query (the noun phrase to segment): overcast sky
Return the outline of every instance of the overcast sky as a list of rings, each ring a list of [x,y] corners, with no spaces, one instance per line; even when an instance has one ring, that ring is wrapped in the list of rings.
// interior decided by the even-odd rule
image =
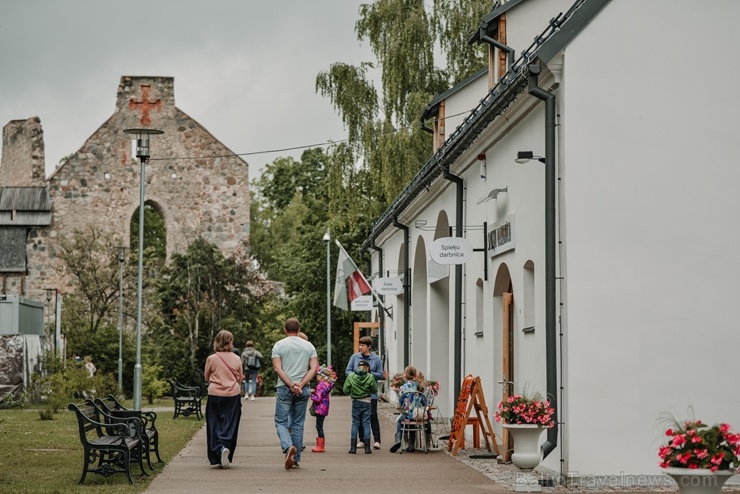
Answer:
[[[63,157],[77,151],[88,137],[113,114],[120,76],[171,76],[175,78],[175,104],[236,153],[251,153],[342,140],[347,135],[329,100],[315,92],[315,76],[335,62],[355,64],[373,60],[367,43],[359,44],[354,29],[360,5],[372,0],[122,0],[0,0],[0,126],[14,120],[40,116],[45,142],[47,176]],[[265,164],[280,156],[300,157],[302,150],[244,156],[250,167],[250,180],[254,178]]]

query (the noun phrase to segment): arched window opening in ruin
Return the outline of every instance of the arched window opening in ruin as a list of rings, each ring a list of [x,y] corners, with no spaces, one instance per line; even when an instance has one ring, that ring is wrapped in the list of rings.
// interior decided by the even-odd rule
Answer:
[[[163,216],[154,203],[146,202],[144,206],[144,252],[145,256],[150,256],[158,262],[164,264],[166,259],[167,247],[166,243],[167,233],[165,221]],[[138,251],[139,215],[139,207],[133,213],[130,224],[130,247],[132,255],[136,256]]]

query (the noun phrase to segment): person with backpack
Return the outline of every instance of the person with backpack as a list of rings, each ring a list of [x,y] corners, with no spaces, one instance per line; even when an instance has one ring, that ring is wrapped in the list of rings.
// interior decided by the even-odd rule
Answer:
[[[244,386],[245,397],[251,400],[255,400],[255,395],[257,391],[257,380],[259,369],[261,368],[263,356],[260,352],[255,349],[253,341],[248,340],[244,351],[242,352],[241,357],[245,377]]]

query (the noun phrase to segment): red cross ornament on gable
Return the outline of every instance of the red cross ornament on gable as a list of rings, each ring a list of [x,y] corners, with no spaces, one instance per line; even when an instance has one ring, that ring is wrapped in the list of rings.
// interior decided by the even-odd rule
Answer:
[[[140,110],[142,114],[140,120],[141,126],[147,126],[151,125],[150,110],[160,110],[162,106],[162,102],[161,99],[150,101],[149,97],[151,89],[151,85],[145,85],[140,85],[141,101],[137,101],[133,98],[130,99],[128,107],[129,110]]]

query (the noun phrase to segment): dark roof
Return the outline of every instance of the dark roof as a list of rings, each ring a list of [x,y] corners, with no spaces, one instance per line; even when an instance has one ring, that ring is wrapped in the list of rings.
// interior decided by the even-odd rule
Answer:
[[[0,226],[47,226],[51,224],[51,216],[52,202],[46,187],[0,187]]]
[[[452,88],[435,96],[425,108],[420,118],[422,124],[427,120],[437,115],[440,103],[445,100],[451,95],[459,91],[483,75],[488,73],[488,67],[484,67]]]
[[[523,1],[525,0],[509,0],[502,4],[498,2],[494,5],[492,11],[481,19],[479,27],[471,37],[468,42],[469,44],[473,44],[479,40],[482,34],[491,35],[498,29],[498,18],[504,13]]]
[[[525,50],[498,82],[463,122],[449,137],[417,174],[372,227],[369,237],[362,246],[363,251],[370,247],[380,233],[390,226],[418,195],[454,164],[458,157],[468,149],[482,132],[520,96],[525,92],[528,85],[528,66],[536,62],[545,63],[549,62],[555,54],[563,50],[600,11],[611,0],[576,0],[572,7],[564,15],[562,13],[550,20],[543,33],[535,38],[533,44]],[[518,3],[517,0],[511,0],[501,7],[511,8],[508,3]]]

